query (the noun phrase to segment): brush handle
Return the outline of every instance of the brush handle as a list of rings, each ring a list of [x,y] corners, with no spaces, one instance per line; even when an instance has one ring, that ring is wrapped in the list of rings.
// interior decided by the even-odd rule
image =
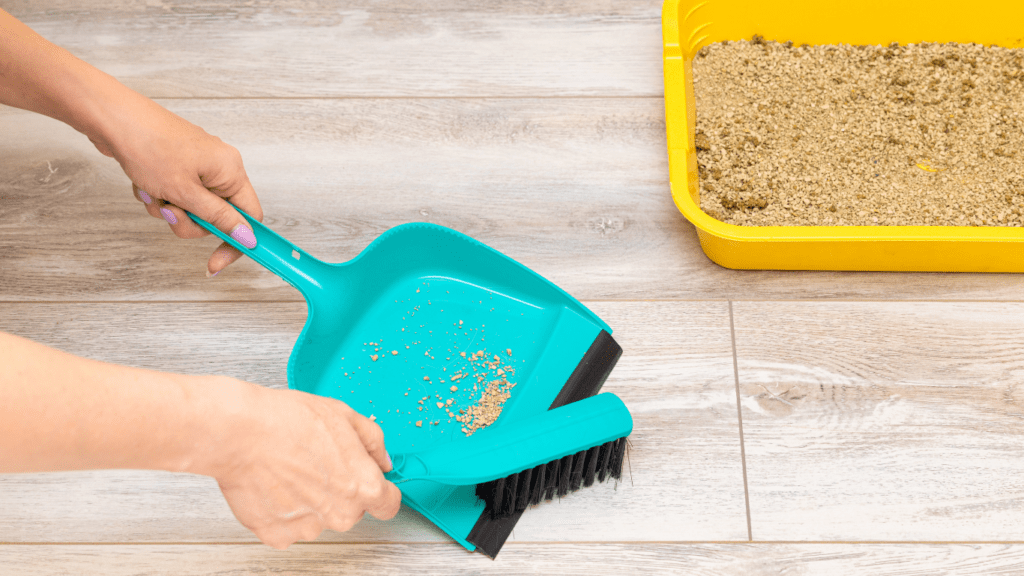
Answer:
[[[415,453],[400,454],[393,457],[393,470],[384,476],[395,484],[411,480],[428,480],[451,485],[469,485],[492,481],[629,435],[632,430],[632,419],[628,410],[618,397],[610,393],[604,393],[498,427],[479,430],[470,436],[453,440],[438,447]]]
[[[325,280],[329,275],[330,265],[313,257],[236,206],[235,209],[245,217],[257,240],[257,245],[253,248],[249,248],[203,219],[192,213],[186,212],[191,219],[199,225],[239,250],[252,259],[299,290],[309,301],[311,296],[321,293],[324,289]]]

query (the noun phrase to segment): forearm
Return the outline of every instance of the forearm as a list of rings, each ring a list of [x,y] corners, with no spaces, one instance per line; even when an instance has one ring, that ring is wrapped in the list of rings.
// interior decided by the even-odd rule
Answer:
[[[110,123],[110,103],[137,97],[136,93],[121,84],[115,79],[76,57],[66,50],[51,43],[0,8],[0,103],[46,115],[66,123],[94,140],[107,139]]]
[[[0,333],[0,473],[122,468],[170,470],[215,475],[226,450],[222,443],[240,424],[246,410],[245,406],[256,386],[227,378],[185,376],[115,365],[81,358],[11,335]]]

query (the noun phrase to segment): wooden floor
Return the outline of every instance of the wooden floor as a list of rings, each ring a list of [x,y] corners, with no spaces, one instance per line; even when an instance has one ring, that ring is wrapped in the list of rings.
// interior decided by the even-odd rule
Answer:
[[[1024,574],[1024,278],[1010,275],[737,272],[711,264],[669,197],[660,57],[660,3],[649,0],[540,0],[532,2],[437,0],[126,1],[9,0],[1,5],[44,35],[240,149],[271,226],[326,261],[345,261],[387,228],[408,221],[431,221],[463,231],[519,260],[577,296],[610,324],[626,352],[604,388],[621,396],[635,417],[630,473],[618,486],[602,485],[527,512],[496,561],[466,552],[419,515],[406,509],[391,523],[366,520],[348,533],[333,533],[281,553],[264,546],[235,521],[211,478],[129,471],[0,476],[0,574],[184,574],[265,573],[336,574],[626,574],[635,572],[705,574]],[[74,353],[108,361],[189,373],[223,373],[274,387],[286,386],[284,364],[306,315],[299,294],[249,260],[212,279],[205,278],[205,260],[215,240],[180,241],[142,210],[117,164],[96,152],[84,137],[51,119],[0,108],[0,328]]]

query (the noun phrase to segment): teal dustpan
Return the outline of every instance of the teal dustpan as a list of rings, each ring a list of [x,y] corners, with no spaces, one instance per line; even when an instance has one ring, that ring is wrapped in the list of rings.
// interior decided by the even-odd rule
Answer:
[[[298,289],[308,302],[308,318],[289,359],[287,377],[291,388],[342,400],[358,412],[375,419],[384,431],[389,454],[397,458],[465,439],[466,416],[458,413],[474,406],[487,382],[477,378],[485,372],[490,380],[501,369],[508,395],[498,420],[484,431],[496,431],[515,422],[596,394],[622,352],[604,322],[568,294],[515,261],[458,232],[432,224],[404,224],[385,232],[351,261],[331,265],[313,257],[246,214],[258,244],[252,250],[192,214],[195,221]],[[477,486],[419,478],[401,482],[403,502],[428,518],[465,547],[496,555],[523,511],[501,518],[484,512],[484,503],[477,495]]]

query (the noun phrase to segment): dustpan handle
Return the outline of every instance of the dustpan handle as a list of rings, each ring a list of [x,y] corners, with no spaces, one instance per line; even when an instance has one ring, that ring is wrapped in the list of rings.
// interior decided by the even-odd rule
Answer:
[[[604,393],[498,427],[480,430],[468,437],[460,437],[435,448],[412,454],[393,455],[393,470],[384,476],[393,482],[399,483],[411,480],[429,480],[452,485],[469,485],[492,481],[629,435],[632,430],[632,419],[628,410],[618,397],[610,393]]]
[[[275,232],[236,206],[236,210],[244,216],[253,232],[258,244],[253,248],[249,248],[203,219],[192,213],[186,212],[193,221],[234,247],[299,290],[307,299],[323,291],[325,279],[329,276],[330,265],[315,258]]]

